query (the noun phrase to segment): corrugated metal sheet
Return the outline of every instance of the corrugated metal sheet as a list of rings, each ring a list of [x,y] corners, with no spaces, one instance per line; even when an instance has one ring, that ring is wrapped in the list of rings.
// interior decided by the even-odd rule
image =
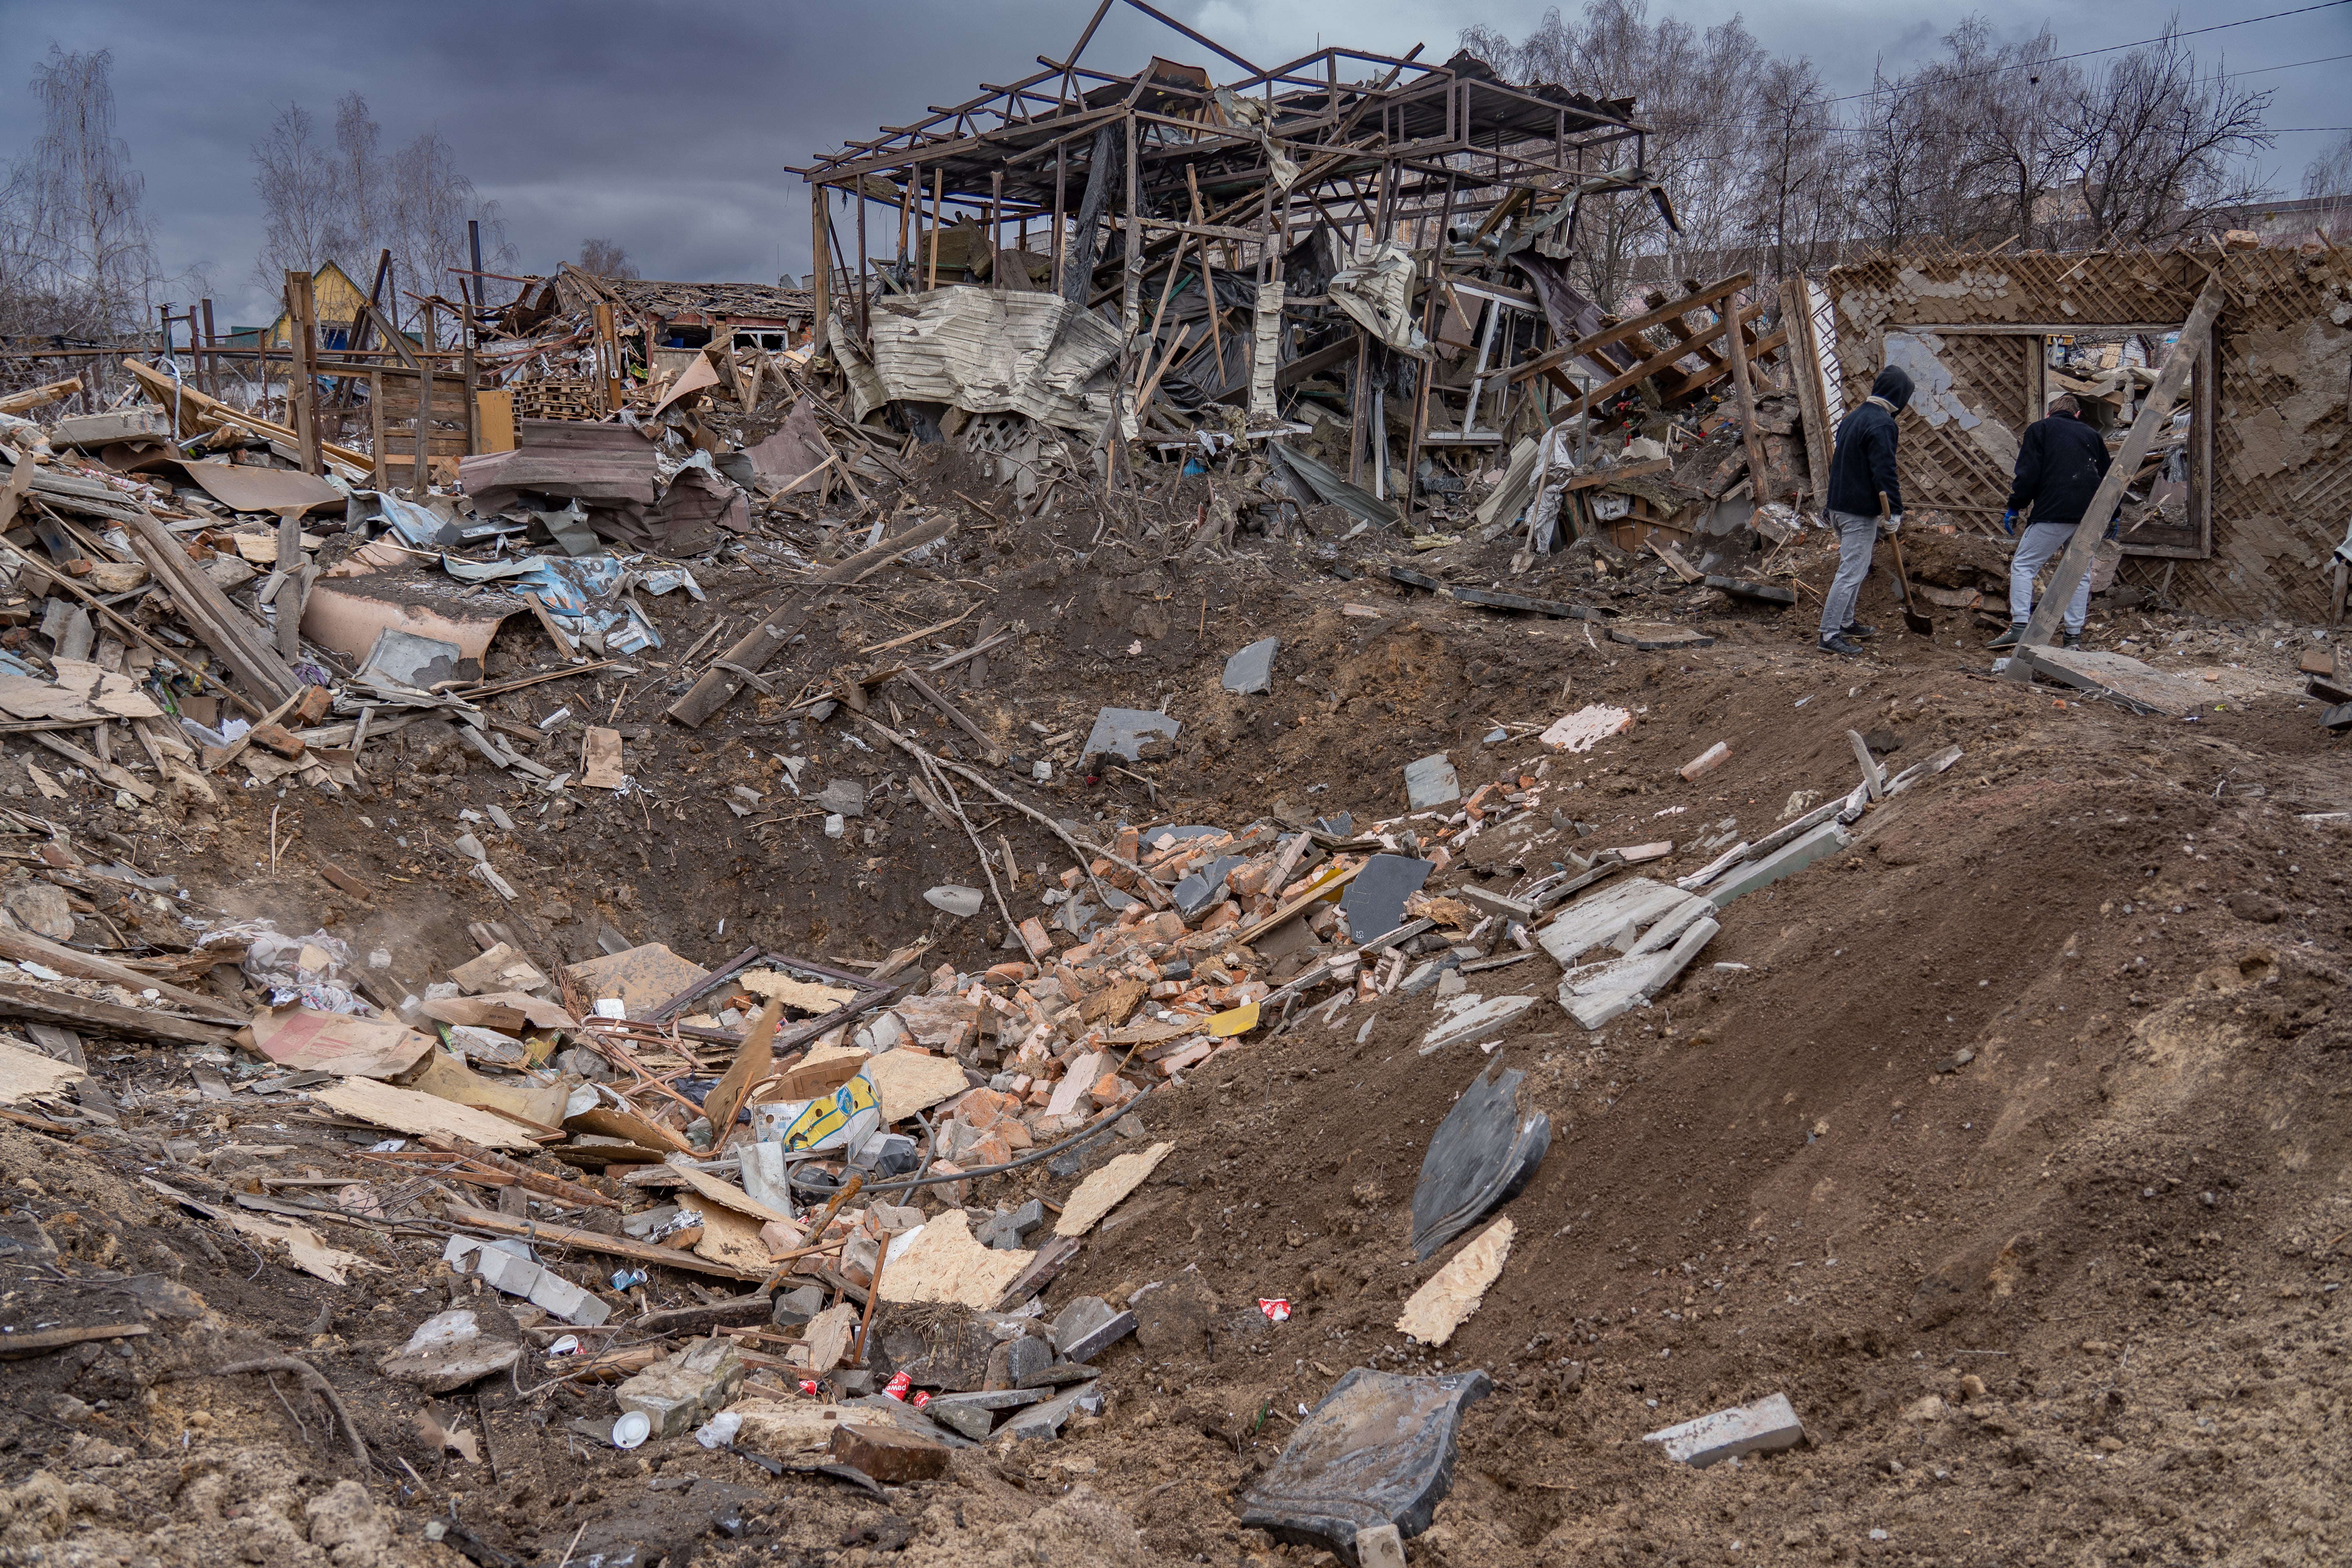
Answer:
[[[873,366],[887,398],[948,404],[975,414],[1020,413],[1045,424],[1076,430],[1098,430],[1112,412],[1109,390],[1083,391],[1085,384],[1118,358],[1121,342],[1113,326],[1056,295],[959,287],[880,301],[873,317]]]

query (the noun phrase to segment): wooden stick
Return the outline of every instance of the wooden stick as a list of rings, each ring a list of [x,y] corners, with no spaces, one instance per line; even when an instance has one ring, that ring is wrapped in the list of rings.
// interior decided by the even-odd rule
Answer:
[[[762,498],[763,504],[772,503],[835,464],[838,459],[838,453],[831,453],[815,467],[782,486],[766,493]]]
[[[178,666],[185,662],[185,649],[175,652],[84,590],[31,557],[1,537],[0,546],[49,577],[54,585],[83,602],[86,606],[103,617],[127,637]],[[219,693],[253,717],[259,718],[262,710],[231,687],[218,687]],[[30,465],[19,464],[20,471]]]
[[[889,1247],[889,1237],[877,1232],[878,1242],[877,1257],[868,1289],[868,1297],[862,1318],[856,1343],[856,1365],[862,1368],[866,1365],[868,1340],[876,1306],[881,1299],[881,1286]]]
[[[661,1247],[541,1220],[522,1221],[490,1211],[454,1203],[445,1205],[445,1213],[450,1222],[508,1236],[523,1236],[540,1245],[566,1246],[653,1265],[677,1268],[747,1282],[759,1282],[761,1276],[701,1258],[688,1251]]]
[[[1009,628],[993,635],[968,648],[946,657],[925,669],[926,674],[940,673],[985,652],[1013,637],[1016,634]]]
[[[536,1172],[505,1155],[455,1136],[428,1135],[419,1140],[428,1147],[507,1175],[527,1188],[577,1205],[619,1208],[617,1202],[586,1187],[562,1178]]]
[[[897,678],[911,688],[929,703],[980,745],[992,766],[1001,766],[1008,752],[956,706],[911,669],[901,669]]]
[[[277,723],[300,701],[301,694],[299,690],[295,695],[289,697],[260,720],[242,736],[220,750],[217,755],[207,761],[199,760],[204,772],[215,772],[241,754],[251,743],[255,731],[261,726]]]
[[[956,626],[977,611],[981,607],[975,604],[959,616],[932,625],[887,641],[869,646],[858,650],[861,654],[892,649],[919,640]]]

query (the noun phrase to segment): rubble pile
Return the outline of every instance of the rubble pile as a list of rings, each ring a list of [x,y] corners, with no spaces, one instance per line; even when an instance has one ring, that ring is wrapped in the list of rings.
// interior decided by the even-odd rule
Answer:
[[[439,299],[462,343],[412,342],[371,306],[330,354],[297,287],[284,401],[170,353],[125,356],[110,395],[50,383],[0,417],[0,1338],[33,1438],[1,1446],[1,1521],[130,1562],[142,1507],[294,1520],[340,1564],[678,1562],[710,1532],[842,1551],[1108,1551],[1454,1562],[1786,1549],[2000,1552],[2119,1532],[2115,1475],[2162,1470],[2221,1510],[2257,1451],[2217,1321],[2311,1384],[2252,1424],[2326,1448],[2338,1143],[2310,1100],[2339,1056],[2352,675],[2333,626],[2190,617],[2099,554],[2092,648],[1979,653],[1971,616],[2006,625],[2007,545],[1975,503],[1920,507],[1906,566],[1933,617],[1825,664],[1806,623],[1838,554],[1821,521],[1838,353],[1802,279],[1689,280],[1605,310],[1569,283],[1580,202],[1654,199],[1629,103],[1337,48],[1228,86],[1167,58],[1123,77],[1064,67],[812,162],[819,269],[798,286],[636,281],[562,267],[500,308]],[[2121,491],[2147,525],[2187,531],[2189,432],[2132,366],[2089,387],[2151,455]],[[2133,1556],[2204,1552],[2167,1520],[2140,1521]],[[50,1498],[36,1465],[121,1478]]]

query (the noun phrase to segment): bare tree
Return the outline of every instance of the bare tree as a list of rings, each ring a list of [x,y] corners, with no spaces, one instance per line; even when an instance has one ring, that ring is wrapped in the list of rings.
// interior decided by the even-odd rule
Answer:
[[[583,240],[578,265],[583,271],[598,277],[625,279],[635,279],[640,274],[630,262],[625,250],[620,244],[609,238],[593,237]]]
[[[1517,44],[1488,27],[1465,28],[1460,44],[1504,74],[1524,81],[1548,81],[1596,97],[1633,97],[1638,120],[1654,132],[1642,156],[1646,173],[1666,185],[1683,232],[1669,231],[1645,193],[1587,198],[1580,214],[1575,273],[1583,290],[1608,310],[1622,302],[1638,279],[1673,279],[1686,265],[1713,266],[1745,228],[1742,212],[1752,153],[1747,123],[1765,52],[1738,16],[1702,32],[1673,16],[1651,22],[1647,0],[1589,0],[1577,22],[1550,10],[1533,32]]]
[[[288,270],[310,272],[330,257],[337,225],[337,172],[332,155],[319,137],[312,115],[299,104],[288,104],[279,110],[267,139],[252,147],[255,186],[264,212],[263,241],[255,263],[255,280],[268,295],[278,295]]]
[[[1769,60],[1759,79],[1757,97],[1755,195],[1748,206],[1760,271],[1777,278],[1802,268],[1814,259],[1815,247],[1835,241],[1843,206],[1834,149],[1837,129],[1827,89],[1809,57]]]
[[[35,65],[29,86],[42,109],[43,133],[11,173],[6,274],[21,299],[15,313],[38,321],[34,330],[93,342],[145,328],[157,266],[142,207],[143,180],[132,166],[127,144],[116,134],[110,52],[68,53],[52,44],[47,60]]]
[[[2105,79],[2077,89],[2069,110],[2076,153],[2074,174],[2089,243],[2158,244],[2203,226],[2216,209],[2250,203],[2265,195],[2261,181],[2239,161],[2274,144],[2275,138],[2262,126],[2270,94],[2244,89],[2221,71],[2200,77],[2194,54],[2174,33],[2175,21],[2159,42],[2130,51],[2110,66]]]
[[[2304,179],[2304,195],[2307,200],[2352,195],[2352,133],[2346,133],[2306,167]]]
[[[489,253],[484,260],[497,268],[512,264],[501,217],[495,203],[482,201],[469,178],[457,166],[454,149],[436,131],[425,131],[393,157],[388,185],[391,247],[412,295],[456,297],[449,269],[470,268],[467,220],[478,221]]]
[[[333,159],[334,203],[328,247],[349,268],[368,266],[387,242],[386,174],[379,150],[381,128],[370,115],[364,98],[352,91],[338,100]]]

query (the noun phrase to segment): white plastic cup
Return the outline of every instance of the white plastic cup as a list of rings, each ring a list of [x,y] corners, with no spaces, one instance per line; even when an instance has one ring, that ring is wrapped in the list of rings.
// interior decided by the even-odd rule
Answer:
[[[644,1444],[650,1433],[650,1420],[643,1412],[625,1412],[614,1421],[611,1439],[614,1447],[625,1450],[634,1449]]]

